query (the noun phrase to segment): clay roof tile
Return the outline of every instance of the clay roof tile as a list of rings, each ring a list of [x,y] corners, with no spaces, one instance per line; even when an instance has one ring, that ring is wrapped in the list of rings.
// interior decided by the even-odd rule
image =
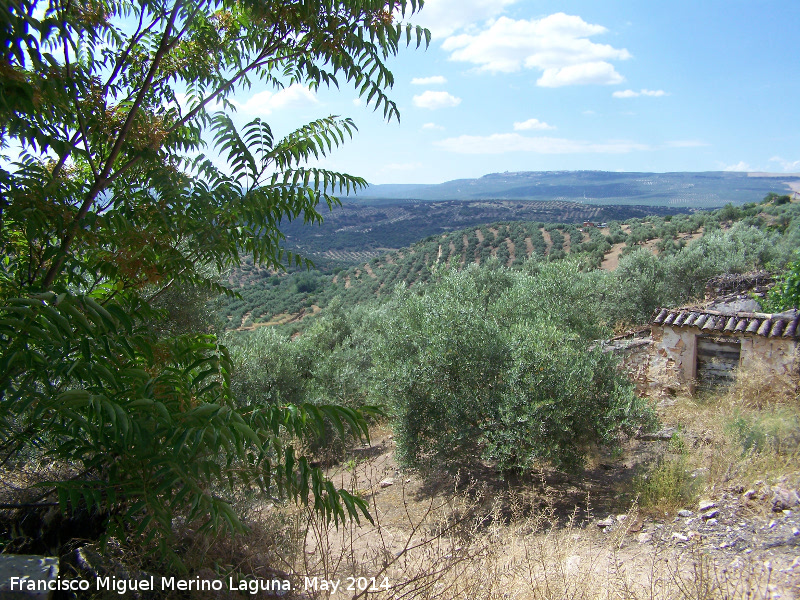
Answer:
[[[771,328],[772,323],[771,319],[765,319],[762,323],[757,332],[757,335],[767,336]]]

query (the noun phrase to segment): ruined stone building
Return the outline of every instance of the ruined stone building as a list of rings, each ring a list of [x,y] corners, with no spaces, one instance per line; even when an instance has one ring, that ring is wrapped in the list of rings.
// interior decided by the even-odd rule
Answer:
[[[635,382],[639,393],[658,395],[664,392],[696,391],[731,382],[738,372],[752,368],[773,377],[796,377],[798,373],[798,344],[800,340],[800,313],[795,310],[777,314],[763,313],[757,299],[765,294],[771,281],[766,273],[753,273],[742,275],[726,275],[712,279],[706,289],[706,300],[702,304],[677,308],[662,308],[655,311],[648,328],[616,338],[605,346],[621,357],[623,366]]]
[[[697,388],[707,388],[733,380],[738,370],[756,367],[778,376],[789,376],[797,373],[798,324],[800,324],[800,315],[794,310],[778,314],[729,310],[679,308],[658,310],[651,322],[652,341],[648,369],[648,378],[652,384],[668,388],[688,388],[693,391]]]

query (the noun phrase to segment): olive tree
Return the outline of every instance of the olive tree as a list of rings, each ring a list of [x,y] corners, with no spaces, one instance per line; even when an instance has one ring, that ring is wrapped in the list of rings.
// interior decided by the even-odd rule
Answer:
[[[592,444],[613,444],[618,430],[630,430],[649,421],[652,415],[646,405],[634,395],[630,382],[616,370],[613,356],[603,352],[591,336],[603,331],[593,322],[592,296],[581,291],[592,287],[588,279],[582,278],[571,261],[541,264],[533,275],[496,266],[474,267],[445,275],[422,294],[400,288],[385,311],[373,355],[380,395],[392,412],[400,457],[413,466],[453,466],[480,458],[493,461],[502,469],[525,469],[541,461],[567,468],[579,466]]]

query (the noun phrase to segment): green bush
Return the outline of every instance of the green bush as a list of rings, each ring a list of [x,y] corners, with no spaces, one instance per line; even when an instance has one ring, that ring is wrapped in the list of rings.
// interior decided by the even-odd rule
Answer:
[[[400,458],[407,464],[424,467],[439,465],[451,466],[480,457],[494,461],[502,469],[524,469],[541,460],[565,468],[578,466],[593,443],[613,444],[617,430],[628,430],[649,420],[650,412],[633,393],[630,383],[615,370],[611,355],[586,348],[597,327],[585,310],[590,302],[581,291],[586,280],[567,276],[580,273],[570,261],[560,264],[544,264],[534,276],[494,265],[447,274],[420,296],[401,289],[384,311],[373,356],[379,395],[387,402],[392,413]]]

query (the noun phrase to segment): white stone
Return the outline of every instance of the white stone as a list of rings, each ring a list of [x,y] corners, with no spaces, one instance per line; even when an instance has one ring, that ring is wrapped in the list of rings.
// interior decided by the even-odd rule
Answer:
[[[614,524],[614,521],[613,516],[610,516],[605,519],[597,522],[597,526],[602,529],[604,529],[610,527]]]
[[[704,500],[699,503],[698,508],[699,511],[702,512],[715,507],[717,506],[715,501],[710,500]]]
[[[394,485],[394,478],[388,478],[383,480],[379,483],[379,484],[381,488],[385,488]]]
[[[694,514],[691,510],[684,509],[680,510],[679,510],[677,514],[681,517],[690,517]]]
[[[11,598],[23,600],[46,600],[53,597],[53,591],[24,591],[15,586],[12,591],[11,586],[11,578],[20,578],[30,582],[36,583],[40,581],[52,581],[58,579],[59,565],[59,559],[55,557],[50,557],[26,555],[0,555],[0,598]]]

